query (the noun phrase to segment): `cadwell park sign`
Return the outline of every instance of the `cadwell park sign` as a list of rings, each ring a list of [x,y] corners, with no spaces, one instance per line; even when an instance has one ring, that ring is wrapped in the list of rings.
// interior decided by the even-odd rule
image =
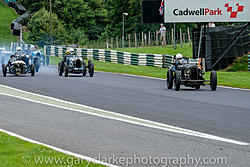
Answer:
[[[164,23],[183,22],[250,22],[250,0],[164,0]]]

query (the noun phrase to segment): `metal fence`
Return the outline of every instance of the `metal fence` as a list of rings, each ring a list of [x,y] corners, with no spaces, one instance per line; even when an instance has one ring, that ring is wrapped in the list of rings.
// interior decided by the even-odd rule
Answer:
[[[201,58],[206,58],[206,66],[208,70],[217,69],[224,69],[234,62],[234,60],[239,57],[248,54],[250,50],[249,46],[250,44],[250,27],[248,24],[244,24],[244,25],[220,27],[215,27],[203,29],[193,29],[193,58],[197,58],[199,54]],[[200,37],[203,39],[200,41]],[[199,33],[202,32],[202,35]],[[200,43],[201,41],[201,45],[199,45]],[[232,42],[237,41],[234,43]]]
[[[161,46],[162,44],[161,43],[160,34],[159,34],[157,29],[157,31],[151,32],[150,31],[146,32],[145,32],[130,34],[125,35],[124,40],[124,47],[144,47],[157,46]],[[191,46],[191,39],[190,32],[189,28],[186,30],[181,30],[181,29],[174,31],[173,29],[170,29],[166,31],[165,42],[166,45],[173,45],[174,41],[173,42],[174,32],[175,32],[175,44],[180,44],[182,48],[184,44],[185,45],[189,45],[190,48]],[[122,41],[122,36],[112,36],[114,37],[110,37],[106,38],[106,42],[104,43],[100,46],[94,45],[94,47],[109,48],[113,49],[116,48],[123,48]]]

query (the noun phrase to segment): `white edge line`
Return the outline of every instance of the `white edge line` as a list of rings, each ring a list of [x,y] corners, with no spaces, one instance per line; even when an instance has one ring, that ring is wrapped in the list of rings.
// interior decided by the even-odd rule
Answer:
[[[0,132],[3,132],[11,136],[16,137],[25,141],[35,144],[41,145],[49,148],[62,153],[72,156],[85,160],[88,162],[93,162],[91,163],[99,164],[111,167],[119,167],[117,166],[103,162],[87,156],[82,155],[68,151],[62,149],[57,147],[53,146],[37,141],[34,140],[17,134],[6,130],[0,129]]]
[[[6,86],[2,85],[0,85],[0,86],[4,87],[21,92],[34,95],[61,102],[88,108],[90,109],[99,111],[119,116],[125,117],[130,119],[134,119],[140,121],[147,122],[152,124],[159,125],[158,126],[150,125],[144,123],[140,123],[119,118],[116,118],[108,116],[101,115],[80,110],[64,107],[52,104],[37,101],[17,96],[3,93],[0,93],[2,95],[13,97],[20,99],[21,99],[32,102],[50,106],[63,109],[68,110],[74,111],[86,114],[110,119],[119,121],[138,125],[146,127],[168,131],[186,135],[199,137],[214,140],[230,143],[240,145],[249,145],[249,143],[238,141],[221,137],[208,134],[194,131],[169,125],[152,121],[139,118],[125,115],[108,111],[87,106],[58,99],[41,95],[20,90]],[[165,126],[166,127],[157,127],[159,126]]]
[[[98,71],[96,72],[102,73],[113,74],[117,74],[127,76],[142,78],[152,79],[165,81],[167,79],[152,77],[146,76],[142,76],[131,74],[120,73],[112,72],[108,72]],[[228,89],[238,90],[245,91],[250,91],[250,89],[233,87],[225,86],[216,86],[218,87]]]
[[[222,86],[217,86],[219,87],[227,89],[239,90],[246,91],[250,91],[250,89],[238,88],[234,87]]]

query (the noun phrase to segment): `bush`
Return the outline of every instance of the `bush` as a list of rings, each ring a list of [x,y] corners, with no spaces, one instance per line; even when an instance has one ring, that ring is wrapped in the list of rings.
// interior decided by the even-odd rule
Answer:
[[[235,60],[234,59],[234,63],[233,66],[226,70],[229,71],[233,72],[238,71],[247,71],[248,69],[248,57],[246,56],[244,56],[239,58]]]

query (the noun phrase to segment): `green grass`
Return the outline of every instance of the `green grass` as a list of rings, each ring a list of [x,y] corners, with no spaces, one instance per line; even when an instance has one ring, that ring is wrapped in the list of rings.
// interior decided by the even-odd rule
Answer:
[[[121,73],[137,75],[142,76],[146,76],[160,78],[166,78],[166,74],[168,69],[166,69],[154,67],[138,66],[128,65],[119,64],[106,62],[94,61],[95,65],[95,70],[99,71],[110,72]],[[250,72],[231,72],[219,71],[217,72],[218,78],[218,84],[222,86],[226,86],[242,88],[246,88],[250,89]],[[50,61],[52,65],[57,65],[61,58],[55,57],[50,57]],[[208,71],[205,76],[206,79],[210,79],[209,78],[210,73]]]
[[[245,88],[250,89],[250,72],[231,72],[219,71],[217,72],[218,78],[218,84],[222,86],[236,87],[241,88]],[[209,73],[206,73],[206,78],[209,79]]]
[[[12,21],[18,17],[18,16],[11,8],[4,5],[2,1],[0,1],[0,45],[5,46],[9,46],[11,41],[12,42],[13,42],[17,40],[17,37],[12,35],[11,33],[10,26]]]
[[[88,163],[87,161],[78,159],[79,158],[74,157],[61,153],[40,145],[27,142],[19,139],[15,137],[13,137],[2,132],[0,132],[0,166],[13,167],[34,167],[32,166],[45,167],[49,166],[52,167],[72,166],[76,167],[80,166],[85,167]],[[91,167],[101,167],[102,165],[90,163],[88,166]],[[51,158],[52,160],[46,164],[45,160],[41,160],[46,158]],[[58,163],[55,162],[55,161],[57,157]],[[37,160],[40,158],[40,161]],[[52,158],[55,158],[54,161]]]
[[[160,54],[165,55],[163,54],[170,55],[176,55],[178,53],[184,54],[182,55],[189,58],[192,58],[193,53],[192,52],[192,48],[189,47],[189,44],[184,44],[184,46],[182,49],[179,44],[178,46],[177,44],[177,48],[175,51],[172,47],[172,45],[168,45],[165,47],[160,47],[162,46],[156,47],[143,47],[131,48],[117,49],[117,50],[126,52],[137,53],[147,53],[156,54]]]
[[[164,78],[166,69],[159,68],[155,67],[141,66],[127,65],[112,63],[108,62],[94,61],[95,66],[95,70],[98,71],[110,72],[121,73],[137,75],[143,76],[147,76],[160,78]],[[58,63],[62,59],[54,56],[50,56],[50,64],[54,65],[58,65]]]

